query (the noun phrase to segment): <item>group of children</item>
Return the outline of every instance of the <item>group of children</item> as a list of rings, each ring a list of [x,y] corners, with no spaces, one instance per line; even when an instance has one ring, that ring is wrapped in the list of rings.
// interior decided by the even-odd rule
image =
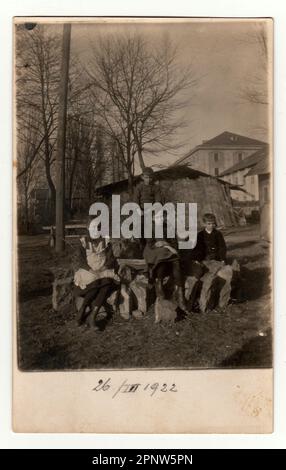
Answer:
[[[183,261],[178,249],[164,238],[159,240],[154,238],[144,239],[143,233],[140,241],[143,251],[143,255],[147,268],[149,285],[155,285],[155,289],[157,298],[165,298],[164,285],[164,280],[168,277],[172,279],[177,306],[187,314],[191,312],[198,298],[200,299],[199,305],[202,311],[209,310],[214,307],[215,302],[223,307],[230,294],[231,271],[226,264],[226,245],[222,233],[217,229],[215,216],[211,213],[206,213],[203,217],[204,228],[198,233],[196,247],[185,255]],[[84,286],[85,294],[79,291],[80,286],[78,285],[77,294],[84,298],[80,308],[78,318],[81,325],[88,317],[92,318],[91,326],[95,326],[96,316],[100,307],[106,298],[120,283],[120,277],[116,274],[111,276],[103,270],[99,279],[95,274],[91,285]],[[143,180],[136,188],[134,198],[144,214],[144,203],[164,202],[159,186],[154,184],[153,173],[152,169],[148,168],[143,172]],[[185,294],[187,278],[189,282],[187,299]],[[91,303],[95,301],[96,309],[92,308]],[[79,274],[77,274],[77,284],[79,284]],[[213,298],[216,291],[216,302]],[[200,293],[197,291],[200,283]],[[90,313],[95,310],[95,314]]]

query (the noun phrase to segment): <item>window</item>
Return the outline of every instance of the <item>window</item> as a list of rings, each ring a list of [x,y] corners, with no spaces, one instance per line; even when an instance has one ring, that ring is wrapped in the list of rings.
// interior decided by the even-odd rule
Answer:
[[[215,169],[215,176],[218,176],[219,174],[219,168],[215,168],[214,171]]]
[[[242,153],[238,153],[238,162],[241,162],[243,158],[243,154]]]
[[[251,176],[251,184],[254,184],[255,178],[254,180],[254,176]]]
[[[219,156],[219,154],[218,153],[214,153],[214,161],[217,162],[218,162]]]

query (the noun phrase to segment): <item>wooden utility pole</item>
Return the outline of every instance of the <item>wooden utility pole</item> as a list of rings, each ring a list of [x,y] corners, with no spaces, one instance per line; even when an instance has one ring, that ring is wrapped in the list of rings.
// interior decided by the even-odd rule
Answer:
[[[65,224],[64,217],[65,195],[65,155],[66,133],[67,96],[68,92],[68,80],[69,70],[70,48],[71,24],[64,24],[63,31],[62,60],[59,88],[59,100],[58,123],[57,141],[56,176],[56,252],[63,252],[65,245]]]

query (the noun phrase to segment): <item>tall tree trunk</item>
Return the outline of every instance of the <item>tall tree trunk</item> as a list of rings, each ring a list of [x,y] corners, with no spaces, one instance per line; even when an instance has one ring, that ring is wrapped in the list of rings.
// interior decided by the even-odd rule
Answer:
[[[134,190],[134,185],[133,176],[132,172],[128,170],[128,191],[130,199],[132,199]]]
[[[70,176],[69,189],[68,200],[69,208],[69,212],[71,212],[72,202],[72,197],[74,180],[75,172],[77,164],[78,158],[78,150],[76,147],[74,150],[74,156],[73,163]]]
[[[71,24],[64,24],[63,31],[62,63],[61,70],[61,77],[59,89],[59,112],[58,125],[57,148],[57,179],[56,202],[56,251],[61,253],[64,249],[64,240],[65,236],[64,217],[65,193],[65,158],[66,124],[67,104],[68,82],[70,51]]]
[[[49,128],[45,110],[45,105],[44,82],[41,76],[42,85],[41,89],[42,97],[42,116],[44,131],[44,148],[45,164],[45,168],[46,176],[51,195],[51,206],[50,210],[49,219],[51,217],[53,224],[55,220],[55,212],[56,194],[56,190],[51,174],[51,161],[50,163],[51,158],[50,147],[49,132]]]
[[[137,149],[138,156],[139,162],[142,172],[146,169],[146,168],[143,157],[142,151],[142,147],[141,142],[138,137],[137,132],[134,131],[134,128],[133,130],[133,134]]]
[[[47,180],[51,195],[51,204],[50,213],[52,221],[53,224],[55,221],[55,216],[56,196],[56,189],[52,179],[51,174],[50,158],[45,158],[45,167]]]
[[[142,153],[142,149],[141,149],[140,145],[138,145],[137,150],[138,150],[138,154],[139,162],[142,172],[146,169],[146,168],[143,157]]]
[[[131,147],[132,146],[128,145],[126,151],[126,167],[128,174],[128,192],[131,199],[133,195],[133,181],[132,166],[131,151]],[[123,152],[122,153],[123,155]]]

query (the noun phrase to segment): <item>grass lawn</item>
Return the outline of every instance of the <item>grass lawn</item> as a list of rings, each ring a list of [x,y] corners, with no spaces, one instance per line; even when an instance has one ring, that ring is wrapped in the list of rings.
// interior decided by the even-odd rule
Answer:
[[[96,331],[77,326],[73,309],[56,313],[52,310],[51,299],[51,271],[69,263],[68,255],[58,256],[49,250],[46,236],[19,237],[19,269],[18,336],[18,363],[21,370],[44,370],[116,368],[204,368],[241,367],[270,367],[272,362],[272,343],[271,276],[269,256],[270,246],[259,242],[259,226],[252,226],[230,229],[225,232],[229,258],[236,258],[241,265],[243,302],[238,304],[229,304],[225,313],[191,314],[184,320],[171,325],[155,324],[153,306],[142,320],[132,319],[126,322],[119,315],[114,315],[104,331]]]

